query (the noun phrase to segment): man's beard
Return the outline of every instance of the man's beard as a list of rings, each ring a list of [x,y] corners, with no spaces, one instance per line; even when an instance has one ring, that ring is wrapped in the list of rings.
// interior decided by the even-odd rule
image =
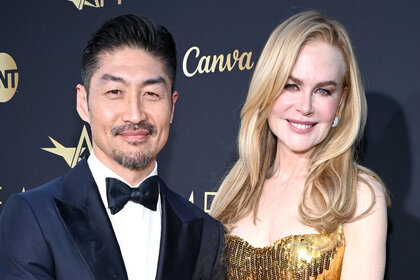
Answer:
[[[124,167],[131,169],[140,169],[146,167],[152,161],[154,157],[152,152],[148,151],[144,152],[129,152],[125,153],[121,151],[117,150],[113,150],[112,155],[113,159],[119,163]],[[130,123],[121,126],[115,127],[111,130],[112,135],[116,136],[120,133],[129,130],[133,131],[141,129],[147,130],[150,135],[152,136],[156,135],[157,131],[155,127],[151,124],[147,122],[141,122],[135,125]],[[130,143],[134,146],[138,145],[140,143]]]
[[[115,161],[116,161],[124,167],[134,170],[135,169],[139,169],[144,168],[149,165],[150,162],[152,161],[153,157],[151,152],[141,153],[143,152],[134,152],[124,153],[120,151],[114,150],[112,152],[112,156]]]

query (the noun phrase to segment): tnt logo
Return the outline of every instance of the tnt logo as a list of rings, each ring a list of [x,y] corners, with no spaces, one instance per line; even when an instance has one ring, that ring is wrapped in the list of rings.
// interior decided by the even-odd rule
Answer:
[[[104,7],[104,0],[67,0],[73,2],[76,7],[80,10],[82,10],[84,6],[88,6],[97,8]],[[116,0],[118,1],[118,5],[121,5],[122,0]]]
[[[14,60],[9,54],[5,53],[0,53],[0,102],[7,102],[13,97],[16,92],[18,84],[18,80],[19,76],[17,66]]]

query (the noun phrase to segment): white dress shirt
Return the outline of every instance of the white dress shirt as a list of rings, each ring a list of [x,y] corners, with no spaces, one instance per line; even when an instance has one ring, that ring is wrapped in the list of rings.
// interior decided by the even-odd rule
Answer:
[[[129,280],[154,280],[156,276],[157,267],[159,256],[161,229],[161,199],[159,194],[157,205],[157,210],[153,211],[140,204],[130,201],[128,201],[124,208],[114,215],[111,214],[108,205],[106,190],[106,178],[110,177],[118,179],[122,181],[131,187],[136,187],[129,184],[122,178],[103,164],[92,152],[88,159],[88,164],[99,190],[100,195],[105,206],[120,248]],[[151,176],[157,175],[157,162],[154,169],[145,179]]]

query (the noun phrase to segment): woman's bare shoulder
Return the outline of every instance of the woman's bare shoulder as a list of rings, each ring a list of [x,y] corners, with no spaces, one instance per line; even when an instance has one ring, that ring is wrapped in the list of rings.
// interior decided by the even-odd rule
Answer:
[[[389,204],[389,200],[387,191],[385,186],[381,179],[377,175],[373,173],[369,173],[362,171],[359,172],[357,188],[357,203],[356,216],[362,214],[371,208],[368,212],[372,211],[376,211],[380,209],[385,210]]]

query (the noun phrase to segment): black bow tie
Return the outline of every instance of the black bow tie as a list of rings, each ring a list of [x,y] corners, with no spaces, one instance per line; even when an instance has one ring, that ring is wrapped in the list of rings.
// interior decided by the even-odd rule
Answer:
[[[111,214],[115,214],[119,212],[125,205],[129,200],[134,202],[139,203],[151,210],[156,211],[159,192],[158,187],[158,176],[151,176],[146,179],[136,188],[132,188],[123,182],[117,179],[113,178],[106,178],[106,188],[107,192],[108,206],[111,210]]]

